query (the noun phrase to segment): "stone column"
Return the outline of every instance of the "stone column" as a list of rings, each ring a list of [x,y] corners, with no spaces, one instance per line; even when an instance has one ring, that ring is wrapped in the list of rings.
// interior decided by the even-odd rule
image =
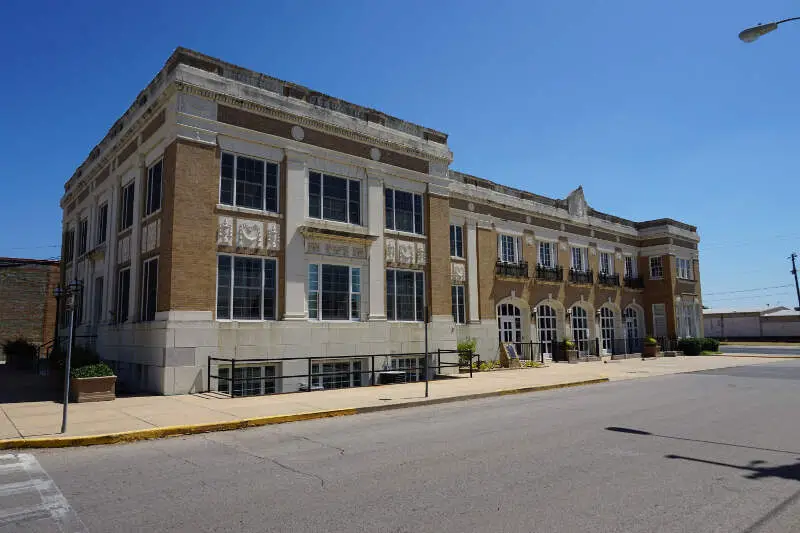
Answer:
[[[142,222],[144,188],[146,176],[146,167],[144,161],[144,154],[139,155],[138,171],[135,179],[134,194],[134,205],[133,226],[131,234],[130,247],[130,280],[129,321],[134,322],[139,322],[138,308],[141,282],[140,277],[140,267]]]
[[[285,250],[285,279],[284,320],[304,320],[308,318],[306,304],[307,262],[305,256],[305,246],[304,237],[297,231],[304,224],[307,210],[307,154],[286,149],[286,184],[285,233],[286,237]]]
[[[383,181],[377,177],[367,177],[367,206],[368,214],[367,219],[369,234],[379,236],[369,247],[369,321],[383,321],[387,319],[385,309],[385,273],[384,250],[384,228],[385,222]]]
[[[466,220],[466,241],[467,263],[467,288],[468,294],[467,299],[469,307],[468,316],[469,323],[480,323],[478,284],[478,267],[477,244],[477,226],[475,220]]]
[[[108,204],[107,237],[105,255],[105,269],[104,292],[105,308],[100,322],[105,322],[109,320],[109,313],[114,307],[115,303],[117,254],[118,230],[118,217],[120,190],[120,186],[117,179],[116,182],[111,188],[111,192]]]

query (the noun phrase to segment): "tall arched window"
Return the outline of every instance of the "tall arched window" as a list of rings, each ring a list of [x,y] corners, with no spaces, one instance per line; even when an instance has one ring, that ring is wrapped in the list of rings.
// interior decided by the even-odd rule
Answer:
[[[614,354],[615,323],[615,319],[613,311],[607,307],[602,307],[600,310],[600,319],[602,347],[603,351],[607,354]]]
[[[584,308],[576,305],[572,307],[572,325],[573,339],[575,343],[575,347],[582,356],[589,352],[589,336],[588,313]]]
[[[541,345],[542,353],[547,357],[552,358],[553,350],[554,346],[557,342],[557,322],[555,309],[548,305],[540,305],[537,311],[539,338]]]

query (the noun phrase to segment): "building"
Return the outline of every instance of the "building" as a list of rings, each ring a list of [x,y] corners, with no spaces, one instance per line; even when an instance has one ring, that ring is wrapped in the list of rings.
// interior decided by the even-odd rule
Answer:
[[[714,338],[746,341],[771,340],[800,340],[800,311],[794,310],[780,306],[770,307],[731,309],[703,309],[703,318],[705,334]]]
[[[56,300],[53,295],[53,289],[58,285],[60,268],[58,261],[1,257],[0,262],[0,343],[20,337],[39,345],[46,343],[54,338],[57,312]]]
[[[180,47],[65,185],[63,200],[64,277],[84,280],[86,291],[78,334],[97,335],[97,348],[130,387],[169,394],[205,389],[208,356],[229,358],[340,357],[336,362],[313,362],[314,372],[358,373],[365,363],[350,356],[393,353],[392,367],[405,368],[418,362],[398,355],[423,352],[425,309],[428,308],[430,348],[454,349],[458,339],[475,338],[483,358],[497,357],[499,339],[520,344],[542,340],[544,353],[562,339],[576,337],[583,352],[602,351],[634,350],[642,336],[696,335],[702,333],[696,228],[670,219],[634,222],[590,209],[580,187],[564,199],[550,199],[452,170],[446,134],[184,49]],[[235,368],[240,372],[264,379],[311,372],[311,360]],[[308,384],[301,378],[270,381],[269,390],[291,391]],[[358,377],[345,377],[326,386],[358,386]]]

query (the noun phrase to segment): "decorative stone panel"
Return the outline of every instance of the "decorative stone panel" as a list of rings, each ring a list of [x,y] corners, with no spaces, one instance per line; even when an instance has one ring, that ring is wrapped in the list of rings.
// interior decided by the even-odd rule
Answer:
[[[217,245],[229,246],[233,246],[233,218],[229,216],[218,216],[217,241]]]
[[[124,263],[130,261],[131,256],[131,252],[130,247],[131,239],[130,235],[118,240],[118,248],[117,253],[118,263]]]
[[[423,242],[416,242],[416,264],[421,266],[426,264],[427,260],[426,253],[426,244]]]
[[[393,239],[385,239],[385,261],[388,263],[394,263],[396,259],[396,241]]]
[[[160,219],[158,219],[142,227],[141,244],[140,248],[142,253],[149,252],[157,248],[160,244]]]
[[[237,219],[236,236],[236,246],[240,248],[261,249],[264,247],[264,239],[263,222],[240,219]]]
[[[280,246],[280,227],[278,223],[274,222],[267,222],[267,249],[270,250],[275,251],[279,250]]]
[[[397,263],[404,265],[409,265],[414,264],[414,254],[415,248],[414,243],[405,241],[398,241],[397,252]]]
[[[452,282],[456,284],[464,284],[466,280],[465,264],[459,262],[455,262],[451,264],[451,274]]]

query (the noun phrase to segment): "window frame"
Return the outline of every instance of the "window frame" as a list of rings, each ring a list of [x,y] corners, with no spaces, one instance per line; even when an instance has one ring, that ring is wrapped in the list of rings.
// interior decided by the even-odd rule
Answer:
[[[101,324],[103,315],[102,311],[105,291],[105,275],[96,276],[94,280],[92,314],[92,322],[97,325]]]
[[[459,258],[463,259],[464,257],[463,226],[456,224],[450,224],[450,254],[451,258]]]
[[[466,324],[465,288],[463,284],[453,284],[451,287],[451,310],[454,322],[457,324]]]
[[[130,319],[129,313],[130,303],[131,279],[131,267],[127,266],[117,270],[117,277],[115,287],[115,311],[114,324],[121,324],[129,321]],[[122,295],[121,284],[122,276],[127,272],[127,290],[124,298],[125,306],[121,305],[123,301]]]
[[[230,373],[232,365],[221,365],[217,367],[217,375],[221,377],[221,372],[225,371],[228,375],[223,377],[226,379],[217,379],[217,391],[224,394],[228,394],[232,397],[242,397],[261,396],[275,394],[280,392],[278,385],[280,380],[278,370],[279,365],[270,363],[265,363],[255,364],[236,364],[236,370],[258,368],[259,372],[259,378],[248,378],[248,381],[241,380],[241,394],[234,395],[236,380]],[[245,388],[257,379],[256,383],[259,385],[259,393],[255,394],[243,394]],[[265,376],[265,371],[267,367],[273,370],[273,376]],[[269,381],[273,387],[271,392],[267,391]],[[225,385],[225,391],[220,386],[223,382]]]
[[[424,194],[400,188],[390,187],[384,187],[384,212],[385,220],[384,227],[388,230],[410,235],[426,235],[425,228],[425,201]],[[412,199],[412,231],[401,229],[397,229],[396,202],[396,192],[410,194]],[[417,228],[417,198],[419,198],[419,228]],[[391,196],[391,208],[387,203],[389,193]],[[391,217],[387,211],[391,209]]]
[[[78,226],[78,234],[77,253],[77,257],[83,257],[87,253],[89,249],[88,245],[89,241],[89,232],[88,217],[84,217],[79,219]]]
[[[363,290],[363,284],[362,267],[344,264],[313,262],[308,263],[307,276],[308,288],[307,293],[308,319],[312,321],[321,322],[359,322],[363,320],[362,298]],[[322,299],[323,295],[322,284],[322,266],[348,268],[348,318],[336,319],[338,318],[322,318]],[[311,296],[312,292],[316,292],[316,317],[311,317]],[[317,277],[315,290],[311,290],[311,273],[312,267],[316,267],[316,273]],[[354,273],[358,271],[358,290],[354,292]],[[358,316],[353,316],[354,304],[358,305]]]
[[[279,282],[278,278],[279,268],[278,258],[240,254],[218,253],[216,267],[216,284],[214,314],[214,320],[220,322],[259,322],[278,321],[279,299]],[[250,259],[256,259],[261,261],[261,294],[259,299],[260,313],[261,318],[255,319],[234,317],[235,264],[234,263],[235,258]],[[219,279],[219,262],[221,257],[229,258],[230,264],[230,285],[228,295],[228,312],[229,318],[219,318],[219,292],[220,288]],[[264,285],[266,273],[266,261],[270,261],[274,263],[274,283],[272,288],[273,292],[273,318],[265,318],[264,307]]]
[[[217,198],[219,205],[237,209],[248,210],[252,212],[280,214],[281,178],[281,167],[280,162],[260,157],[249,155],[228,150],[224,150],[220,153],[218,191]],[[264,173],[262,181],[261,209],[246,206],[237,205],[237,179],[239,159],[240,157],[257,161],[264,163]],[[231,203],[224,202],[222,197],[223,191],[222,187],[223,177],[222,172],[223,158],[226,154],[234,158],[232,176]],[[267,186],[268,166],[273,164],[276,168],[275,199],[275,210],[267,209]]]
[[[150,165],[147,169],[147,174],[145,184],[145,189],[143,211],[143,219],[151,216],[161,211],[163,203],[163,158],[159,158]],[[157,207],[156,204],[156,199],[153,194],[155,189],[154,185],[156,181],[155,169],[159,169],[158,176],[158,190]]]
[[[363,211],[364,205],[363,198],[364,195],[362,179],[343,176],[332,173],[315,170],[309,170],[308,175],[308,185],[306,197],[306,216],[311,219],[342,224],[348,224],[356,226],[363,226],[364,215]],[[345,190],[346,188],[345,206],[346,220],[339,220],[332,218],[325,218],[325,209],[324,205],[325,193],[325,185],[326,177],[340,179],[346,182]],[[311,212],[311,184],[312,174],[319,174],[319,216],[313,216]],[[351,213],[350,209],[352,200],[351,193],[352,183],[357,183],[359,192],[358,199],[358,221],[354,223],[351,219]]]
[[[62,255],[67,256],[61,259],[66,264],[73,262],[75,258],[75,228],[68,227],[63,236],[64,242],[63,246]]]
[[[547,268],[555,268],[557,265],[557,247],[555,242],[551,241],[539,240],[537,248],[537,265]],[[542,261],[543,253],[542,254],[543,248],[547,249],[547,253],[549,258],[549,262]]]
[[[623,261],[624,261],[623,265],[624,277],[627,279],[634,279],[638,277],[638,272],[636,256],[629,254],[625,254]],[[628,267],[629,263],[631,267],[629,271]]]
[[[385,268],[386,275],[385,292],[385,301],[387,321],[393,322],[422,323],[426,322],[425,311],[427,305],[426,280],[425,272],[421,270]],[[414,319],[397,319],[397,272],[410,272],[414,274],[414,289],[413,293],[414,309]],[[389,289],[388,276],[392,273],[394,279],[392,284],[393,290],[393,295],[392,318],[389,318]],[[421,278],[422,282],[422,301],[421,303],[422,309],[417,309],[417,298],[419,294],[419,289],[416,282]]]
[[[362,387],[365,373],[364,367],[367,366],[361,358],[337,358],[335,359],[312,359],[311,364],[312,374],[310,388],[320,387],[323,390],[333,390]],[[330,379],[341,381],[346,377],[349,383],[347,387],[335,387],[326,388],[324,385],[324,378],[326,374],[323,371],[324,365],[339,365],[344,363],[348,363],[348,370],[341,370],[347,374],[339,374],[337,370],[327,375],[334,374]],[[358,369],[354,368],[357,364]]]
[[[614,267],[613,252],[598,251],[599,255],[598,262],[598,267],[599,273],[609,276],[613,276],[614,272]],[[604,257],[607,261],[607,268],[605,272],[603,263]]]
[[[135,220],[134,214],[135,208],[135,179],[120,188],[120,215],[118,225],[118,233],[123,232],[133,227]]]
[[[155,256],[142,260],[141,276],[140,281],[139,322],[151,322],[155,320],[155,314],[157,313],[158,291],[159,256]],[[155,287],[152,292],[154,297],[152,319],[150,316],[148,309],[150,302],[150,288],[148,284],[150,280],[150,266],[155,261]]]
[[[583,246],[571,245],[570,248],[570,267],[573,271],[586,273],[590,271],[588,257],[588,247]],[[576,257],[575,252],[578,251],[580,256],[581,262],[581,268],[576,268]]]
[[[664,280],[664,271],[663,256],[649,256],[649,272],[651,280]],[[657,270],[661,274],[654,274]]]
[[[98,208],[97,217],[96,240],[96,245],[102,245],[107,241],[108,235],[108,215],[109,203],[106,201],[101,204]]]
[[[498,261],[505,264],[519,265],[523,262],[521,236],[505,233],[500,233],[498,236]],[[505,248],[504,243],[509,241],[513,243],[513,252],[514,254],[513,261],[506,260],[504,256]]]
[[[693,281],[692,270],[693,272],[692,264],[692,260],[679,257],[676,257],[676,278],[682,280],[689,281]]]

